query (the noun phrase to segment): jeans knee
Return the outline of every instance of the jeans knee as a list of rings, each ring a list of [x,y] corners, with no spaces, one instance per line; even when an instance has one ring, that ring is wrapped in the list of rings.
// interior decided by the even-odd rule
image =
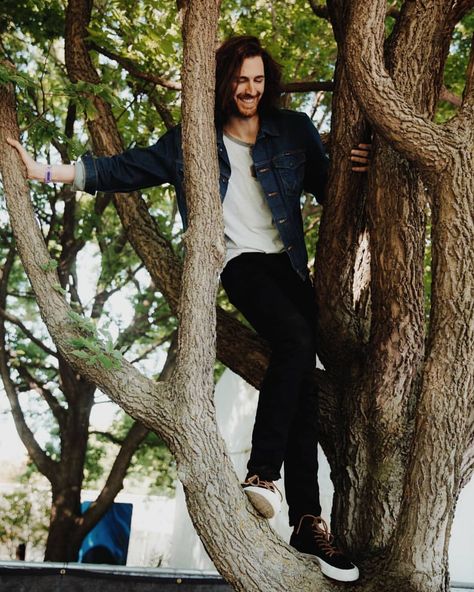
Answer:
[[[308,363],[314,363],[314,359],[316,354],[316,348],[314,331],[312,327],[305,323],[298,323],[293,325],[287,330],[282,330],[281,334],[276,343],[271,344],[273,351],[280,351],[286,355],[292,357],[298,357],[299,359],[308,361]]]

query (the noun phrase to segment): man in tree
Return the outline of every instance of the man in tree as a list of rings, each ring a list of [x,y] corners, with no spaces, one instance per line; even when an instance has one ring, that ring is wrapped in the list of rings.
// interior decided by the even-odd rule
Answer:
[[[271,346],[270,362],[261,387],[247,475],[242,485],[250,501],[262,516],[270,519],[280,510],[281,496],[273,482],[279,479],[283,461],[285,465],[285,490],[289,508],[289,520],[294,529],[290,542],[293,547],[317,559],[324,574],[340,581],[352,581],[358,578],[358,570],[336,546],[321,513],[317,477],[317,438],[314,432],[314,399],[312,375],[315,364],[315,308],[312,284],[308,272],[300,204],[302,191],[310,192],[322,201],[324,197],[328,163],[319,134],[305,114],[279,109],[281,68],[254,37],[242,36],[229,39],[217,50],[215,115],[220,173],[219,181],[225,227],[226,257],[221,279],[229,299]],[[174,185],[184,226],[188,224],[186,203],[183,187],[183,159],[181,143],[181,126],[168,131],[153,147],[129,149],[118,156],[99,158],[86,155],[77,164],[48,166],[35,162],[15,140],[9,141],[19,152],[27,168],[29,178],[57,182],[73,183],[76,188],[93,194],[97,191],[124,192],[169,183]],[[362,144],[351,154],[352,161],[360,163],[352,169],[361,172],[367,170],[368,145]]]

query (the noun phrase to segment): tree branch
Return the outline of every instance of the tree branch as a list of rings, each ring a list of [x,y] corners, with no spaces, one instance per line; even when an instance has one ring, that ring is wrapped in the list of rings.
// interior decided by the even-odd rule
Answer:
[[[474,0],[458,0],[453,3],[452,11],[450,17],[452,21],[456,23],[464,17],[470,9],[471,10],[474,6]]]
[[[443,86],[440,93],[439,99],[448,102],[453,105],[459,108],[462,104],[462,99],[457,95]]]
[[[100,437],[116,445],[121,446],[126,442],[123,438],[119,438],[108,432],[104,432],[99,430],[89,430],[89,435],[95,435]]]
[[[408,159],[431,171],[439,173],[447,167],[446,151],[441,154],[439,146],[450,146],[452,139],[447,131],[431,122],[428,118],[416,112],[412,105],[407,103],[403,95],[396,89],[392,79],[384,67],[383,49],[386,3],[382,0],[377,0],[369,5],[363,0],[355,0],[352,6],[352,15],[348,30],[346,51],[345,55],[352,87],[364,112],[379,133]]]
[[[312,10],[315,15],[323,19],[328,20],[329,20],[329,13],[327,7],[327,6],[319,4],[316,0],[309,0],[310,5]]]
[[[327,91],[333,91],[334,87],[334,83],[331,81],[296,81],[282,84],[282,91],[286,93],[312,92]]]
[[[43,318],[59,352],[72,367],[90,382],[98,386],[127,411],[144,423],[153,423],[160,426],[162,438],[170,438],[170,417],[172,406],[168,399],[168,385],[155,383],[145,377],[124,359],[108,368],[98,361],[93,364],[76,355],[77,342],[87,337],[91,340],[94,336],[84,322],[76,317],[67,302],[54,288],[58,281],[58,276],[55,270],[49,269],[50,256],[46,249],[40,229],[35,219],[24,174],[24,167],[18,155],[6,142],[7,137],[17,138],[19,134],[15,116],[13,89],[9,86],[0,86],[0,101],[2,108],[0,115],[0,168],[3,177],[7,207],[19,254],[33,288]],[[107,360],[110,358],[97,341],[98,352]],[[149,409],[153,409],[153,420],[150,419]],[[140,405],[133,404],[140,398]]]
[[[181,91],[181,83],[176,81],[168,80],[151,73],[143,71],[139,65],[130,58],[126,58],[112,51],[102,47],[93,42],[88,45],[93,49],[112,60],[116,61],[119,64],[133,76],[133,77],[161,86],[170,90]]]
[[[130,429],[125,439],[121,443],[116,438],[114,442],[122,444],[120,450],[116,457],[105,484],[96,501],[91,504],[87,511],[82,517],[81,531],[83,535],[91,529],[104,514],[107,510],[117,494],[123,488],[123,480],[129,468],[132,457],[148,433],[148,429],[139,422],[135,422]],[[162,371],[159,380],[165,382],[169,381],[175,365],[176,357],[176,340],[173,339]],[[113,441],[113,436],[109,433],[108,438]]]
[[[67,418],[67,411],[61,406],[56,398],[49,389],[45,388],[44,384],[39,382],[28,370],[24,364],[20,364],[20,366],[16,368],[20,376],[25,382],[29,389],[34,390],[45,400],[58,423],[61,430],[64,426]]]
[[[393,5],[388,6],[386,12],[386,16],[389,17],[396,19],[400,16],[400,12],[395,2]]]
[[[45,453],[36,440],[33,433],[27,424],[21,408],[15,386],[10,377],[4,344],[4,338],[3,323],[0,323],[0,372],[5,390],[8,398],[17,432],[25,447],[29,455],[42,474],[46,476],[51,483],[55,483],[58,464],[54,461]]]
[[[17,326],[24,334],[28,338],[43,351],[47,354],[57,358],[58,356],[57,352],[56,352],[45,345],[44,341],[37,338],[22,322],[19,318],[9,313],[4,309],[0,307],[0,316]]]
[[[474,34],[473,34],[471,42],[470,56],[468,65],[466,73],[466,82],[462,101],[464,105],[472,107],[474,104]]]
[[[466,79],[461,106],[455,117],[445,124],[446,129],[452,134],[452,127],[456,128],[461,137],[470,137],[472,144],[473,131],[473,127],[472,123],[474,119],[474,33],[471,40],[470,56],[466,72]]]
[[[175,122],[172,115],[170,110],[158,96],[158,94],[155,89],[153,89],[148,93],[149,99],[162,119],[165,126],[168,130],[175,126]]]
[[[1,317],[0,324],[0,371],[5,391],[9,400],[14,421],[18,434],[33,461],[41,472],[53,483],[55,478],[57,464],[41,448],[35,438],[33,433],[28,426],[19,402],[17,390],[11,378],[6,349],[6,335],[4,319],[5,318]],[[11,247],[1,273],[0,288],[0,308],[5,308],[6,303],[8,279],[12,268],[15,256],[15,249]],[[0,138],[0,141],[5,143],[5,138]]]

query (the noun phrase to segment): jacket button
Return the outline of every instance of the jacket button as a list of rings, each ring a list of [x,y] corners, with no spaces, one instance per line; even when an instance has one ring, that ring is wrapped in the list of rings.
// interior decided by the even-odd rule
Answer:
[[[279,194],[276,192],[271,192],[269,193],[268,194],[269,197],[273,197]]]
[[[283,219],[279,219],[278,222],[278,223],[282,223],[286,222],[286,218],[281,218]]]
[[[291,251],[293,249],[293,245],[290,245],[287,247],[287,251]]]

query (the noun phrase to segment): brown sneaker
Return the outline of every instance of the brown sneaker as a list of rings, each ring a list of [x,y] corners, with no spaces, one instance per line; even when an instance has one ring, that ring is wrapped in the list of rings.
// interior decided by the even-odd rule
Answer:
[[[242,488],[252,504],[261,515],[268,519],[272,518],[281,510],[282,495],[272,481],[261,480],[256,474],[247,478],[242,484]]]

